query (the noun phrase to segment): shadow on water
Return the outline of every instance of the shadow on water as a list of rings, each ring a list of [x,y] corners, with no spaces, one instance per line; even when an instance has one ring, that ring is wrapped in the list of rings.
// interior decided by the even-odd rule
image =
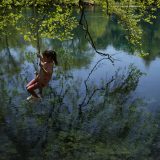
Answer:
[[[42,38],[40,41],[43,49],[49,46],[55,46],[55,49],[59,51],[59,57],[60,65],[54,72],[56,77],[44,91],[44,97],[42,101],[28,102],[25,100],[27,96],[25,88],[27,81],[33,77],[33,72],[36,64],[35,55],[33,51],[38,42],[35,40],[31,41],[32,47],[16,32],[11,31],[12,36],[4,34],[1,40],[4,43],[1,43],[0,63],[2,67],[0,69],[0,142],[0,152],[2,160],[10,159],[15,160],[42,160],[40,159],[50,160],[54,159],[59,160],[81,160],[85,159],[89,160],[110,159],[156,159],[159,155],[158,149],[159,135],[159,117],[148,113],[145,109],[145,104],[143,100],[134,96],[134,93],[143,74],[137,67],[132,64],[126,69],[119,69],[113,74],[105,79],[102,79],[98,85],[89,80],[93,70],[88,75],[86,81],[73,76],[72,69],[78,69],[89,66],[94,55],[90,49],[90,47],[84,37],[81,30],[75,31],[74,36],[72,40],[60,42],[55,40]],[[129,48],[123,45],[128,43],[123,40],[123,33],[121,28],[115,25],[113,21],[107,18],[101,29],[96,29],[95,37],[93,38],[100,49],[104,49],[107,45],[112,44],[116,48],[122,50]],[[89,24],[97,27],[99,24],[98,18],[94,21],[93,13],[91,12]],[[19,41],[23,42],[18,45]],[[106,25],[106,30],[103,29]]]

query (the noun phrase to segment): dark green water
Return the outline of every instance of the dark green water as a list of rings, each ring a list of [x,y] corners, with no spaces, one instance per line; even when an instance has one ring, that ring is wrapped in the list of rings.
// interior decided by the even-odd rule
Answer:
[[[159,160],[159,143],[160,139],[159,135],[160,131],[159,124],[160,124],[159,111],[160,101],[159,97],[160,93],[160,76],[159,72],[160,64],[159,52],[160,36],[160,19],[156,20],[153,25],[143,25],[144,33],[142,46],[144,51],[150,53],[149,56],[142,58],[137,55],[125,39],[125,35],[123,29],[118,24],[114,17],[109,18],[102,14],[99,9],[87,9],[87,18],[90,32],[98,50],[111,54],[116,59],[113,66],[109,60],[102,59],[103,57],[96,53],[85,38],[84,30],[78,25],[73,31],[74,35],[72,40],[68,40],[60,42],[51,38],[42,38],[41,43],[41,49],[50,48],[54,48],[58,54],[59,65],[54,68],[54,74],[49,86],[44,89],[43,93],[44,97],[42,101],[30,102],[25,101],[28,95],[24,86],[34,77],[34,72],[37,67],[36,50],[36,41],[26,42],[21,34],[26,32],[24,28],[22,33],[8,22],[7,27],[2,28],[0,42],[0,124],[0,159],[3,160],[69,160],[128,160],[132,159],[139,160]],[[24,22],[18,26],[24,26],[28,24]]]

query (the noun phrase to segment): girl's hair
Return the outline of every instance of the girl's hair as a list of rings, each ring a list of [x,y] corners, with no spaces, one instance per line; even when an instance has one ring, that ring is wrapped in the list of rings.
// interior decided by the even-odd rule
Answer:
[[[55,65],[58,65],[57,56],[56,52],[52,50],[46,50],[42,53],[44,57],[45,56],[48,58],[50,58],[54,61]]]

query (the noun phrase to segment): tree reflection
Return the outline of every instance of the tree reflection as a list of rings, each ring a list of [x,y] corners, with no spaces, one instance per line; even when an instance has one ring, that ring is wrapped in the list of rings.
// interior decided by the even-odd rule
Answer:
[[[137,48],[131,45],[129,40],[126,39],[126,34],[123,27],[119,25],[118,20],[118,18],[114,15],[110,16],[109,18],[105,15],[103,15],[99,8],[95,8],[96,12],[89,11],[85,11],[87,12],[87,20],[89,28],[89,30],[97,48],[97,49],[101,50],[105,50],[109,45],[111,45],[116,49],[125,51],[130,54],[133,54],[137,49]],[[157,45],[159,42],[159,21],[158,12],[155,13],[151,13],[154,14],[152,15],[157,17],[157,20],[154,19],[150,22],[153,24],[148,24],[144,22],[142,23],[141,21],[140,26],[143,30],[142,38],[142,42],[141,50],[145,53],[149,53],[149,55],[142,57],[146,63],[146,64],[149,63],[157,57],[159,57],[159,53]],[[100,19],[103,22],[99,22]],[[93,24],[94,22],[94,28],[93,26],[92,28]],[[97,30],[98,27],[98,32]]]
[[[0,46],[2,52],[6,45],[11,48],[16,49],[21,53],[20,57],[30,57],[33,62],[36,58],[35,53],[31,49],[32,56],[28,55],[28,48],[32,46],[35,50],[35,51],[39,53],[43,50],[47,48],[54,48],[57,52],[61,62],[62,58],[66,58],[70,61],[65,64],[61,63],[61,66],[67,70],[71,68],[79,68],[86,65],[90,63],[90,58],[91,58],[90,54],[80,54],[85,51],[79,47],[77,49],[77,44],[76,39],[68,41],[63,40],[70,39],[73,35],[71,31],[76,27],[77,23],[74,17],[71,16],[72,12],[69,8],[61,8],[57,5],[52,8],[45,8],[42,6],[38,8],[34,6],[30,8],[21,8],[13,11],[6,8],[2,8],[5,12],[2,11],[1,15],[0,15],[3,21],[0,23],[1,35],[0,41],[2,42]],[[44,40],[49,41],[50,44],[46,46]],[[87,45],[86,41],[84,45]],[[61,42],[62,39],[64,42]],[[60,41],[56,40],[59,39]],[[80,41],[83,42],[83,40]],[[8,22],[9,19],[9,24]],[[15,44],[16,41],[16,46]]]
[[[143,42],[142,45],[145,52],[149,53],[149,55],[145,57],[144,56],[144,60],[146,64],[146,65],[150,64],[150,62],[156,59],[156,58],[160,56],[160,54],[158,46],[160,39],[159,40],[160,30],[159,20],[160,21],[159,17],[158,16],[157,20],[153,21],[153,22],[152,26],[150,23],[149,25],[143,24],[144,32],[143,38]]]
[[[132,65],[125,73],[118,70],[112,78],[112,81],[108,79],[104,80],[97,86],[87,81],[88,90],[86,95],[84,90],[80,90],[81,80],[72,79],[68,73],[64,72],[55,84],[45,89],[45,97],[43,101],[28,103],[22,99],[24,93],[12,92],[8,89],[9,81],[1,81],[0,99],[1,143],[0,150],[3,150],[2,159],[12,158],[13,159],[48,159],[96,159],[114,159],[121,158],[125,159],[132,158],[136,159],[140,157],[142,159],[147,158],[150,150],[149,147],[155,134],[156,130],[153,119],[145,112],[143,106],[143,102],[139,99],[132,97],[134,91],[142,74],[137,68]],[[24,76],[16,82],[19,88],[27,77]],[[81,114],[79,116],[79,107],[80,103],[82,107]],[[82,105],[84,95],[86,100]],[[17,96],[22,97],[17,101]]]
[[[73,60],[71,68],[79,68],[90,63],[91,58],[94,53],[90,54],[90,46],[85,38],[84,32],[79,26],[75,28],[77,24],[75,18],[72,17],[72,10],[68,11],[68,9],[62,17],[60,8],[47,9],[42,7],[38,9],[36,8],[27,9],[27,8],[20,9],[16,8],[14,10],[2,8],[0,17],[1,21],[0,25],[1,35],[0,39],[1,43],[0,47],[2,51],[5,47],[4,43],[6,40],[6,36],[9,44],[10,48],[18,49],[19,52],[26,52],[26,48],[32,45],[37,51],[49,47],[54,47],[57,52],[61,54],[67,53],[69,58]],[[116,18],[113,14],[110,18],[105,15],[103,15],[99,8],[95,8],[93,12],[92,10],[87,11],[87,20],[89,29],[92,37],[98,50],[106,50],[107,46],[112,45],[116,49],[125,51],[129,53],[134,53],[135,49],[129,43],[125,37],[125,33],[123,29],[118,23]],[[154,21],[153,25],[142,24],[144,32],[143,37],[142,50],[146,53],[150,53],[149,55],[143,58],[146,64],[151,62],[153,60],[159,55],[158,47],[159,37],[158,39],[159,29],[159,19],[155,20]],[[66,35],[61,35],[63,26],[67,26],[69,20],[73,22],[73,26],[70,26],[66,31]],[[68,14],[68,21],[60,24],[56,21],[57,17],[64,19]],[[50,28],[49,26],[52,22],[56,24],[55,28],[56,32],[50,32],[49,30],[54,28]],[[54,40],[60,37],[64,39],[70,38],[71,34],[73,36],[72,40],[64,41],[60,41]],[[98,21],[103,18],[104,18],[103,24]],[[78,19],[78,15],[74,12],[76,18]],[[44,44],[46,40],[50,44]],[[83,60],[78,58],[84,56]],[[68,66],[67,64],[63,67]],[[56,11],[56,16],[54,15]],[[30,22],[28,25],[28,20]]]
[[[18,58],[12,55],[11,48],[15,48],[13,41],[13,36],[17,42],[19,42],[17,28],[12,27],[12,35],[10,40],[10,35],[2,34],[5,40],[1,49],[1,59],[0,63],[3,67],[0,68],[0,130],[0,151],[2,160],[11,159],[21,160],[22,159],[44,159],[48,160],[53,159],[67,160],[78,159],[96,160],[103,159],[147,159],[151,151],[157,153],[158,144],[151,146],[152,142],[155,142],[159,131],[155,122],[156,118],[150,116],[144,109],[145,105],[142,100],[134,97],[134,92],[143,73],[132,65],[122,73],[120,69],[109,79],[103,79],[98,86],[87,80],[83,84],[80,79],[75,79],[68,70],[75,67],[79,68],[90,63],[91,59],[91,55],[78,54],[89,50],[88,42],[84,41],[84,36],[81,31],[75,33],[76,39],[61,43],[59,49],[61,65],[63,69],[58,69],[55,73],[58,79],[52,82],[51,85],[44,90],[45,97],[43,101],[38,101],[33,103],[29,103],[24,100],[27,96],[24,87],[29,76],[29,73],[25,73],[28,66],[23,64],[28,60],[34,61],[33,53],[29,56],[22,55]],[[100,44],[98,47],[104,49],[109,44],[115,44],[114,46],[119,49],[125,48],[121,29],[114,25],[113,21],[109,20],[104,23],[103,28],[106,24],[107,30],[102,29],[96,32],[95,40]],[[39,39],[37,36],[37,26],[35,22],[37,19],[37,13],[36,18],[28,17],[32,22],[30,28],[25,28],[18,26],[22,34],[25,39],[30,39],[33,46],[37,46]],[[48,29],[45,33],[45,26],[38,30],[42,35],[49,36]],[[25,45],[20,44],[21,51],[25,51]],[[103,38],[105,41],[99,43],[99,38]],[[65,51],[68,46],[72,47],[73,49]],[[50,20],[51,17],[45,20],[41,25]],[[55,41],[49,40],[52,45],[55,44]],[[22,17],[18,17],[23,21],[26,17]],[[84,85],[85,90],[81,90],[82,85]],[[155,157],[150,156],[150,159],[154,159]],[[88,21],[91,25],[93,21]],[[82,42],[81,46],[78,45]]]

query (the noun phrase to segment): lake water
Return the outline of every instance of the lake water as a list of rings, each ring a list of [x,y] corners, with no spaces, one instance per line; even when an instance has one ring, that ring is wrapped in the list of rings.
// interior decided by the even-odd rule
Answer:
[[[30,103],[25,100],[28,95],[25,86],[34,76],[34,72],[38,65],[38,62],[35,54],[36,50],[36,42],[28,42],[24,40],[22,35],[14,28],[8,27],[7,36],[2,33],[0,40],[0,81],[1,95],[0,120],[0,153],[3,160],[11,159],[19,160],[23,158],[28,160],[37,159],[77,159],[93,159],[97,160],[102,159],[106,160],[109,159],[137,159],[141,160],[145,159],[159,159],[159,132],[160,82],[160,76],[159,72],[160,64],[160,53],[159,49],[160,39],[160,19],[158,18],[152,25],[142,24],[144,31],[142,42],[142,49],[147,53],[151,53],[147,56],[142,58],[135,53],[125,38],[125,34],[122,28],[114,17],[109,18],[102,13],[100,9],[90,8],[86,13],[90,32],[98,51],[108,53],[115,58],[114,65],[108,60],[104,59],[101,55],[97,54],[85,38],[85,34],[80,25],[73,30],[74,35],[72,40],[60,41],[49,38],[42,38],[41,43],[41,49],[54,48],[57,52],[59,62],[58,66],[54,68],[54,74],[49,86],[44,89],[44,97],[42,101],[34,102]],[[131,64],[134,66],[133,75],[129,76],[128,69]],[[112,75],[116,80],[108,84],[108,88],[103,87],[112,79]],[[140,77],[138,71],[144,73]]]

